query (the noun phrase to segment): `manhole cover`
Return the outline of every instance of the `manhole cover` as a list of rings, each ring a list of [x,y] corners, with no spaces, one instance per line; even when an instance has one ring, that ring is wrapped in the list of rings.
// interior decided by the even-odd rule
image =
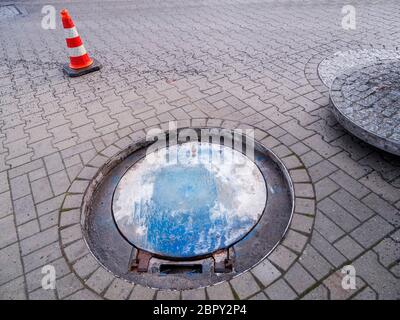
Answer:
[[[150,151],[153,145],[142,143],[128,149],[111,160],[93,181],[93,186],[88,189],[84,209],[85,220],[84,225],[85,237],[90,249],[99,262],[116,275],[132,282],[155,288],[184,290],[208,286],[231,278],[251,268],[265,258],[281,240],[287,229],[293,212],[293,192],[287,171],[276,156],[253,140],[243,135],[232,145],[223,143],[220,129],[213,129],[209,141],[204,141],[202,129],[190,129],[200,138],[173,144],[167,134],[166,145],[156,153]],[[178,130],[178,137],[186,129]],[[244,147],[238,150],[237,145]],[[251,147],[252,153],[247,152]]]
[[[336,78],[333,82],[330,95],[333,106],[333,112],[340,123],[349,131],[361,139],[379,148],[400,156],[400,61],[391,61],[391,62],[375,64],[358,69],[354,69],[347,71],[342,75]]]
[[[0,5],[0,19],[9,18],[16,16],[21,14],[20,10],[14,5]]]
[[[124,236],[136,247],[158,255],[175,258],[185,258],[205,255],[230,246],[245,236],[259,220],[266,204],[266,188],[264,178],[256,165],[243,154],[228,147],[210,143],[190,142],[160,150],[161,158],[154,164],[146,157],[137,162],[124,174],[115,191],[113,202],[113,214],[118,227]]]
[[[352,69],[359,68],[381,62],[385,60],[389,60],[400,59],[400,50],[378,49],[364,49],[362,50],[338,51],[333,55],[326,58],[318,64],[318,73],[320,78],[325,85],[330,88],[335,78],[343,73],[347,70]]]

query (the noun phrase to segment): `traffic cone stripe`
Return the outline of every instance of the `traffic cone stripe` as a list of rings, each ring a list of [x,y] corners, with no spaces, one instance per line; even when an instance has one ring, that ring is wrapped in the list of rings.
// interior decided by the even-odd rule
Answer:
[[[79,37],[71,38],[66,38],[67,47],[70,48],[78,47],[83,45],[81,38],[78,36]]]
[[[93,63],[92,58],[91,60],[89,56],[87,53],[81,56],[70,56],[70,59],[71,65],[84,65],[88,66],[92,64]]]
[[[72,47],[68,48],[70,58],[71,57],[79,57],[84,55],[88,53],[87,52],[84,46],[83,45],[76,47]]]
[[[77,30],[76,27],[71,27],[73,28],[65,28],[64,31],[65,36],[67,39],[72,38],[78,37],[79,35]]]

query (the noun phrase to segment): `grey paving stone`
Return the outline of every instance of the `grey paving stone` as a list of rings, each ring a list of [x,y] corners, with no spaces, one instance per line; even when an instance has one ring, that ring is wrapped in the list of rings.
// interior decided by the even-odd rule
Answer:
[[[316,182],[328,176],[337,170],[337,167],[330,162],[326,160],[324,160],[320,162],[309,168],[309,173],[313,182]]]
[[[296,156],[287,156],[289,157],[282,158],[282,160],[287,169],[295,169],[303,167],[303,165],[300,161]]]
[[[64,195],[61,195],[42,202],[36,206],[39,217],[40,216],[53,211],[57,210],[61,208],[61,205],[64,200]]]
[[[290,170],[290,175],[293,181],[293,182],[297,183],[304,182],[310,182],[310,178],[308,175],[307,171],[304,169],[292,169],[294,170]]]
[[[350,158],[350,157],[346,152],[342,152],[334,156],[329,159],[331,162],[339,167],[348,174],[356,179],[358,179],[362,177],[371,171],[372,170],[368,167],[364,167],[362,166],[357,162]]]
[[[377,172],[373,172],[368,175],[359,181],[384,199],[392,203],[398,201],[400,198],[400,194],[399,190],[388,183],[382,179],[382,178]]]
[[[48,264],[62,256],[58,241],[53,243],[34,252],[23,257],[23,262],[26,273],[37,268],[44,265]]]
[[[339,150],[341,149],[332,146],[323,140],[320,135],[314,135],[302,141],[307,145],[307,146],[314,150],[323,157],[328,158],[341,151]]]
[[[328,240],[328,241],[332,243],[333,242],[346,233],[338,226],[328,218],[321,212],[317,211],[314,228]]]
[[[314,198],[314,192],[312,184],[304,183],[295,183],[294,185],[295,193],[297,197],[306,198]]]
[[[57,280],[56,287],[58,294],[58,295],[61,299],[83,288],[82,284],[76,276],[72,273],[70,273],[62,278]]]
[[[18,199],[31,193],[28,177],[27,175],[20,175],[20,176],[10,179],[10,183],[12,196],[13,199]]]
[[[250,271],[252,272],[252,273],[258,280],[260,282],[265,286],[267,286],[281,276],[281,272],[276,268],[266,259],[265,259]]]
[[[157,290],[156,299],[159,300],[180,300],[180,293],[179,291],[165,290],[159,290],[158,292]]]
[[[313,219],[307,216],[295,213],[294,215],[293,213],[292,219],[291,228],[295,230],[300,231],[304,233],[310,233],[312,228],[313,223]]]
[[[284,238],[283,243],[285,246],[299,253],[302,251],[305,245],[308,240],[308,238],[300,233],[293,230],[288,230]]]
[[[72,209],[74,210],[62,211],[60,214],[60,226],[63,227],[70,225],[75,224],[80,222],[80,210],[78,209]]]
[[[31,183],[32,190],[33,196],[35,203],[38,203],[49,199],[53,197],[53,193],[51,189],[49,181],[47,177],[43,177]]]
[[[292,300],[297,298],[297,295],[282,278],[274,283],[270,286],[264,291],[270,299],[275,300]]]
[[[64,251],[66,256],[69,260],[69,261],[73,262],[84,256],[89,253],[89,251],[84,240],[79,240],[65,247]]]
[[[333,266],[319,253],[311,245],[307,245],[303,253],[299,259],[300,264],[316,279],[319,280],[323,278],[333,270]]]
[[[105,299],[116,300],[123,300],[127,298],[130,294],[133,288],[134,284],[128,282],[117,278],[111,284],[108,288],[104,295]]]
[[[23,271],[18,244],[16,243],[0,250],[0,271],[1,269],[0,276],[0,284],[3,284],[21,275],[22,275]]]
[[[351,194],[358,199],[360,199],[369,193],[369,190],[364,186],[356,180],[345,173],[343,171],[339,170],[332,174],[330,177],[334,182],[342,187]]]
[[[99,266],[99,264],[91,254],[87,254],[87,255],[78,260],[73,266],[74,269],[77,274],[83,279],[87,279],[87,277],[95,271]]]
[[[311,243],[318,251],[322,253],[325,258],[333,265],[337,267],[341,265],[346,261],[346,258],[330,243],[319,233],[315,230],[312,235]]]
[[[365,222],[359,227],[352,232],[351,235],[356,241],[366,248],[367,248],[374,244],[381,239],[386,236],[389,232],[393,230],[393,227],[382,218],[376,215]]]
[[[0,248],[2,248],[17,241],[17,234],[16,230],[13,216],[10,215],[8,216],[0,219]]]
[[[4,217],[12,213],[13,212],[11,199],[11,195],[9,191],[5,192],[0,194],[0,217]]]
[[[1,286],[0,287],[0,299],[3,300],[23,300],[27,299],[25,291],[23,276],[18,278],[13,280]]]
[[[268,300],[268,299],[264,293],[263,292],[259,292],[259,293],[251,297],[249,300]]]
[[[313,289],[301,298],[303,300],[328,300],[328,292],[327,288],[323,285],[322,284],[320,285],[314,289]]]
[[[58,225],[59,212],[58,211],[54,211],[49,213],[48,213],[39,217],[39,221],[40,227],[43,231],[44,230],[54,226]]]
[[[360,201],[354,197],[349,193],[342,189],[341,189],[336,192],[330,196],[333,200],[344,208],[355,217],[361,221],[364,221],[373,215],[374,215],[374,212],[366,206]]]
[[[398,261],[395,265],[390,268],[390,270],[392,273],[393,274],[397,277],[399,278],[400,274],[400,264]]]
[[[55,290],[50,289],[46,290],[40,288],[28,294],[29,298],[29,300],[57,300],[57,296],[56,295]]]
[[[230,286],[227,282],[223,282],[223,283],[217,285],[211,286],[206,288],[207,293],[210,300],[233,300],[234,296],[232,290]]]
[[[129,298],[131,300],[151,300],[154,298],[156,291],[153,289],[139,285],[135,285]]]
[[[18,231],[19,239],[22,240],[39,232],[40,230],[39,224],[37,220],[35,219],[36,220],[31,220],[31,221],[19,226],[17,230]]]
[[[99,294],[101,294],[111,283],[115,278],[112,274],[105,270],[104,268],[100,267],[93,273],[85,283],[88,286],[93,290]]]
[[[234,278],[230,281],[233,288],[240,299],[244,299],[254,294],[258,291],[260,290],[259,286],[250,272],[246,272],[246,273]]]
[[[58,240],[58,230],[57,226],[52,228],[38,233],[28,238],[23,240],[20,242],[22,255],[26,255],[34,251],[54,242]]]
[[[66,300],[102,300],[102,298],[98,295],[91,291],[87,289],[82,289],[67,297]]]
[[[345,231],[348,232],[352,230],[358,226],[361,223],[356,219],[343,208],[331,199],[328,197],[319,202],[317,206],[319,210],[320,210],[330,219],[334,222]]]
[[[67,174],[65,170],[63,170],[56,173],[50,175],[49,177],[53,191],[56,196],[66,192],[70,184],[70,182]]]
[[[44,168],[43,167],[38,169],[37,169],[33,171],[29,172],[28,176],[30,181],[32,182],[37,180],[38,179],[46,177],[47,174]]]
[[[324,178],[316,183],[314,186],[316,195],[316,200],[318,201],[333,193],[337,190],[340,189],[340,186],[330,179],[328,178]]]
[[[389,222],[395,224],[396,226],[400,226],[400,211],[378,196],[372,193],[361,200],[369,207]]]
[[[349,236],[346,235],[346,236],[338,240],[334,245],[341,253],[349,259],[352,259],[359,255],[364,249],[355,241]]]
[[[375,246],[373,250],[378,254],[379,262],[386,267],[393,264],[395,261],[400,260],[400,244],[391,238],[384,238],[379,244]]]
[[[0,172],[0,193],[2,193],[9,190],[8,176],[6,171],[2,172]]]
[[[300,264],[296,262],[288,271],[284,276],[286,280],[295,290],[298,294],[299,294],[303,293],[306,289],[310,288],[316,281]]]
[[[375,291],[371,288],[370,287],[366,287],[353,297],[353,300],[364,300],[362,301],[369,300],[377,300],[377,295]]]
[[[297,257],[297,255],[293,252],[283,246],[280,245],[269,255],[268,260],[271,260],[270,261],[281,269],[285,271],[287,270]]]
[[[83,236],[80,224],[77,224],[61,229],[60,233],[63,244],[66,245],[77,240],[81,238],[83,238]]]
[[[323,159],[319,154],[312,150],[302,155],[301,158],[302,162],[304,163],[306,167],[310,167],[314,165],[323,160]]]
[[[204,287],[199,289],[187,290],[182,291],[182,300],[204,300],[206,299],[206,295]]]
[[[296,198],[295,201],[295,212],[307,215],[315,215],[315,200],[309,199],[300,198]]]
[[[36,218],[36,213],[34,204],[31,194],[26,196],[18,199],[14,201],[14,209],[15,217],[17,225],[19,225],[27,222],[31,220]]]
[[[377,292],[379,296],[379,299],[399,299],[400,295],[399,288],[399,279],[396,278],[378,262],[377,255],[370,251],[365,254],[356,260],[353,264],[357,271],[357,275],[361,277],[367,282],[369,286]]]

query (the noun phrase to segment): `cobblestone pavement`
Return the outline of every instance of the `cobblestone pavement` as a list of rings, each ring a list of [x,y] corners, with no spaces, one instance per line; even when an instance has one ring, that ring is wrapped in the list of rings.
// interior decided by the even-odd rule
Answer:
[[[90,54],[103,63],[103,70],[78,78],[67,78],[62,74],[60,65],[67,61],[63,33],[58,20],[57,30],[43,30],[40,26],[42,7],[47,1],[15,1],[27,14],[10,19],[0,18],[0,299],[164,298],[319,299],[399,299],[400,159],[375,149],[346,133],[336,122],[328,107],[329,101],[328,90],[317,77],[317,66],[320,61],[338,51],[372,48],[395,48],[400,42],[400,4],[398,0],[350,1],[357,9],[357,30],[341,29],[342,1],[181,0],[143,1],[69,1],[67,5]],[[59,213],[67,190],[77,175],[102,150],[118,141],[143,137],[146,129],[174,119],[180,125],[204,124],[229,128],[243,124],[260,129],[257,137],[297,170],[298,192],[305,198],[296,204],[298,230],[289,232],[279,249],[253,271],[217,286],[190,292],[156,291],[121,281],[103,270],[91,256],[80,237],[78,209]],[[51,264],[56,268],[57,290],[41,290],[42,266]],[[351,263],[357,271],[357,289],[343,291],[341,267]],[[61,1],[53,1],[58,11],[63,5]],[[300,158],[301,165],[289,159]]]

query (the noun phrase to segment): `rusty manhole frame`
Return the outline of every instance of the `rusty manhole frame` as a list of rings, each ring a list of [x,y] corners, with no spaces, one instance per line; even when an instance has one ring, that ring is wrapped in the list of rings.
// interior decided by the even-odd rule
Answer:
[[[256,266],[268,256],[273,251],[283,238],[290,226],[295,206],[294,189],[289,173],[282,162],[273,152],[262,145],[255,140],[253,140],[257,150],[267,156],[268,161],[272,162],[276,167],[276,171],[287,185],[288,196],[289,202],[285,201],[290,208],[283,230],[277,239],[269,244],[268,250],[263,250],[250,262],[244,263],[246,260],[242,258],[239,263],[236,255],[235,269],[230,271],[231,263],[229,254],[231,249],[224,252],[219,252],[211,257],[206,257],[200,261],[207,273],[201,274],[197,279],[193,279],[193,274],[162,274],[158,272],[153,273],[154,268],[158,269],[172,261],[161,260],[155,257],[150,269],[146,270],[151,272],[137,272],[138,264],[134,265],[135,252],[130,249],[131,253],[129,260],[130,266],[133,266],[134,272],[126,268],[126,272],[118,271],[100,257],[94,247],[88,232],[92,232],[93,228],[88,228],[88,213],[91,209],[91,198],[108,173],[125,159],[140,149],[146,147],[150,144],[143,139],[137,143],[130,145],[109,159],[94,176],[85,193],[83,204],[81,211],[81,226],[83,226],[83,238],[91,253],[102,266],[117,277],[123,278],[127,281],[153,288],[161,289],[184,290],[206,287],[229,280],[242,274]],[[209,271],[217,267],[221,273],[212,272],[211,278]],[[183,264],[187,264],[187,261],[172,262],[176,265]],[[145,262],[149,257],[138,252]],[[180,128],[177,130],[190,129],[200,130],[202,128]],[[247,249],[251,247],[253,250],[246,250],[254,253],[253,247],[247,245]],[[113,224],[119,236],[122,238],[115,225]],[[117,265],[122,261],[114,259]],[[132,246],[124,239],[125,245]],[[214,129],[220,130],[223,128],[215,128]],[[206,129],[213,129],[208,126]],[[215,264],[216,260],[220,264]],[[111,243],[107,241],[104,243]]]

